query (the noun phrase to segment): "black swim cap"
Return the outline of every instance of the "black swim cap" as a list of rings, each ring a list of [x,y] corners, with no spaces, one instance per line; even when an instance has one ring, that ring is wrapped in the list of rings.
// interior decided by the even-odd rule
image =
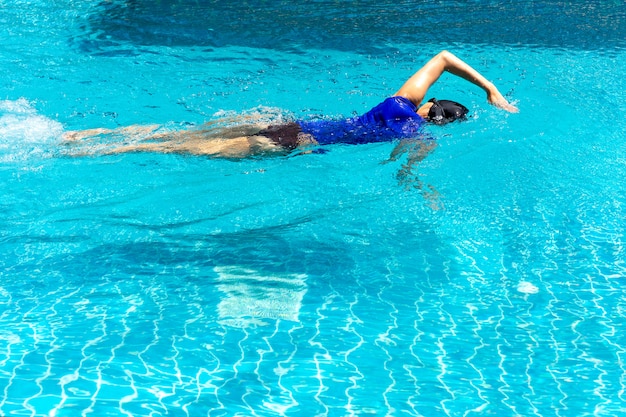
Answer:
[[[450,100],[438,100],[433,98],[428,101],[433,103],[428,114],[428,120],[436,124],[441,125],[461,119],[465,119],[469,110],[461,104]]]

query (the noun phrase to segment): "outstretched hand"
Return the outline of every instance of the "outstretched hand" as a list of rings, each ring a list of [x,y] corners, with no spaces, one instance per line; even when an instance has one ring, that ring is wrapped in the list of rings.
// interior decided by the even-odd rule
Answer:
[[[488,102],[494,106],[512,113],[518,113],[519,109],[515,106],[509,103],[495,87],[488,93]]]

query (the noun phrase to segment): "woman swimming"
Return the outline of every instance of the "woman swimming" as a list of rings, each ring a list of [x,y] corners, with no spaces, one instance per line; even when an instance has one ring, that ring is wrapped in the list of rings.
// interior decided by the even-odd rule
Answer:
[[[199,129],[194,129],[169,132],[161,132],[158,126],[133,126],[117,129],[95,129],[65,133],[65,140],[72,141],[104,135],[117,135],[139,138],[141,143],[109,145],[100,152],[105,153],[144,152],[182,153],[228,158],[241,158],[249,156],[276,153],[285,154],[302,147],[338,143],[358,144],[415,138],[424,121],[441,124],[464,118],[468,111],[463,105],[449,101],[432,99],[422,104],[428,90],[445,71],[458,76],[481,88],[486,92],[488,103],[510,112],[518,112],[517,108],[508,102],[493,84],[487,80],[476,70],[448,51],[442,51],[430,60],[403,84],[397,92],[361,116],[339,120],[299,120],[280,124],[246,123],[225,127],[218,127],[214,124],[208,124]]]

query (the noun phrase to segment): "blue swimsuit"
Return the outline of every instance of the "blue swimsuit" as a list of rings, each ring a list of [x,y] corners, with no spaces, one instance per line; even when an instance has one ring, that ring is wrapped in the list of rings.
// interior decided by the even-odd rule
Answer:
[[[312,135],[315,140],[321,145],[325,145],[333,143],[360,144],[390,141],[396,139],[414,137],[425,120],[416,113],[418,107],[404,97],[395,96],[388,98],[361,116],[340,120],[320,120],[298,121],[303,133]]]
[[[417,107],[409,100],[403,97],[396,96],[388,98],[363,115],[351,118],[339,120],[302,120],[281,125],[272,125],[257,134],[269,138],[275,143],[288,150],[292,150],[299,146],[298,134],[302,133],[311,135],[321,146],[335,143],[354,144],[362,144],[378,142],[385,142],[405,138],[414,138],[424,122],[423,118],[416,113]]]

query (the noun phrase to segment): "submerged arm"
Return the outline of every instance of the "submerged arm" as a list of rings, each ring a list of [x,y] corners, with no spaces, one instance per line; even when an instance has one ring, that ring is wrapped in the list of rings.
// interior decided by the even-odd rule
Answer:
[[[417,170],[419,163],[435,150],[437,142],[433,140],[425,138],[417,138],[414,140],[404,140],[399,143],[390,156],[389,161],[397,161],[402,155],[407,154],[407,158],[396,175],[399,185],[403,187],[406,191],[416,190],[427,200],[430,207],[437,210],[443,208],[439,193],[432,185],[423,183]]]
[[[397,96],[402,96],[412,101],[415,105],[419,106],[422,102],[428,90],[439,78],[444,72],[448,72],[462,78],[483,89],[487,94],[487,99],[490,104],[510,112],[516,112],[519,110],[507,101],[497,89],[494,84],[490,82],[483,76],[469,65],[448,51],[442,51],[434,57],[411,77],[405,83],[395,94]]]

